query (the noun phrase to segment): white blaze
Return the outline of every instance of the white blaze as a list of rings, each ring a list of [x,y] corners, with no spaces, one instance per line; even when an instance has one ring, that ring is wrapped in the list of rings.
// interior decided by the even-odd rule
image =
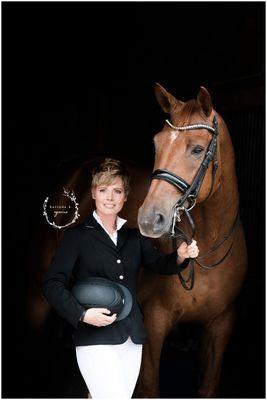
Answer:
[[[176,137],[177,139],[178,132],[177,131],[173,131],[170,133],[171,139],[171,144],[174,140],[175,142]]]

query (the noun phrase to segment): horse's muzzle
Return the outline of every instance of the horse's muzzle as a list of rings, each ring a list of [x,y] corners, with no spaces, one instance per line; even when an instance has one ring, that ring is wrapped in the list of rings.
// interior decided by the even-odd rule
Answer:
[[[138,216],[138,222],[140,231],[142,235],[150,237],[157,238],[163,235],[167,232],[168,232],[170,224],[170,221],[167,222],[166,218],[163,213],[154,209],[150,210],[151,211],[143,210],[142,207],[139,209]]]

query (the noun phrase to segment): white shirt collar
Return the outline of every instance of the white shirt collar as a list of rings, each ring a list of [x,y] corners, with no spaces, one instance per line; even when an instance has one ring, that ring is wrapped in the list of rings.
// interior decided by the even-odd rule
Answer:
[[[124,219],[123,219],[118,216],[117,215],[116,224],[116,231],[117,231],[128,221]],[[93,216],[100,225],[106,230],[104,227],[101,219],[96,212],[96,210],[94,210],[93,215]]]

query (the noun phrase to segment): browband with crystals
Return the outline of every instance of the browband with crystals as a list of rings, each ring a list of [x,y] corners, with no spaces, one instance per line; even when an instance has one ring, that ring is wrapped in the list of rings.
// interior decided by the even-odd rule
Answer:
[[[165,119],[166,123],[173,129],[181,131],[184,131],[198,129],[202,129],[200,128],[206,129],[214,133],[215,132],[215,128],[209,125],[203,124],[196,124],[185,126],[178,127],[173,125],[168,119]]]

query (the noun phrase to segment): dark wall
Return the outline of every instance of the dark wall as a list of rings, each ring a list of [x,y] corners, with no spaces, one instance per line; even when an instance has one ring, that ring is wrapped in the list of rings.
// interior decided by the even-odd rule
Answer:
[[[63,386],[67,375],[62,376],[62,382],[57,385],[52,378],[55,359],[59,368],[64,364],[64,353],[75,363],[70,352],[51,354],[47,359],[40,349],[40,357],[33,357],[27,324],[23,312],[26,291],[25,262],[30,238],[40,220],[42,203],[57,179],[58,173],[72,163],[79,163],[93,154],[106,154],[126,158],[144,166],[153,166],[152,137],[162,126],[164,117],[154,98],[153,83],[159,82],[180,99],[185,100],[196,96],[200,85],[204,85],[211,93],[215,109],[222,114],[229,128],[234,143],[241,201],[240,208],[246,235],[250,265],[247,279],[240,297],[238,323],[227,355],[223,389],[225,396],[248,397],[264,397],[264,282],[265,204],[264,199],[265,155],[264,82],[265,60],[265,4],[261,2],[209,2],[203,3],[157,2],[109,3],[99,2],[56,3],[55,2],[2,3],[2,212],[3,230],[2,307],[3,345],[7,349],[3,354],[3,397],[57,397],[80,396],[82,383],[74,366],[67,380],[75,375],[72,385]],[[193,396],[194,392],[186,393],[179,387],[170,385],[171,366],[183,370],[184,365],[194,365],[194,360],[180,351],[174,358],[184,359],[183,365],[172,364],[168,356],[162,383],[162,393],[170,397]],[[11,360],[16,354],[20,354],[20,384],[14,385],[14,373]],[[196,330],[190,328],[187,335],[197,337]],[[53,343],[51,331],[46,343]],[[171,338],[164,354],[169,354]],[[14,294],[10,295],[10,286],[15,286]],[[231,380],[232,372],[236,372],[236,380]],[[44,378],[47,385],[40,385]],[[177,331],[175,340],[180,339]]]

